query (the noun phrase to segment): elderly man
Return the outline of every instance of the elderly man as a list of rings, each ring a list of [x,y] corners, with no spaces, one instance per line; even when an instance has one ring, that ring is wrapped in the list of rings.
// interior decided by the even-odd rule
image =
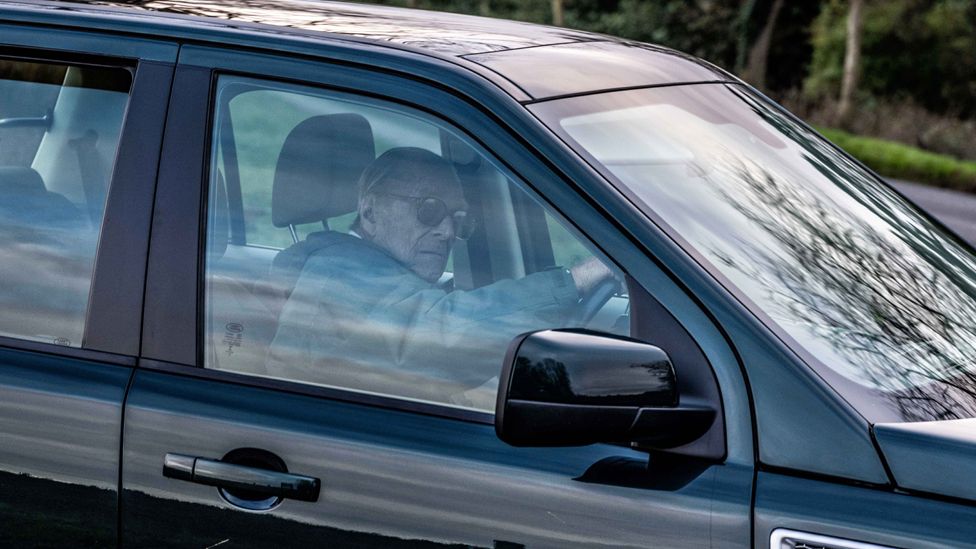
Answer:
[[[317,251],[310,256],[282,313],[267,365],[271,375],[400,396],[489,408],[502,358],[511,338],[525,331],[562,326],[583,293],[610,274],[606,267],[594,259],[570,269],[553,269],[467,291],[447,291],[438,286],[456,237],[466,237],[471,227],[462,190],[452,166],[434,153],[419,148],[395,148],[378,157],[364,172],[360,181],[358,215],[349,234],[334,232],[321,233]]]

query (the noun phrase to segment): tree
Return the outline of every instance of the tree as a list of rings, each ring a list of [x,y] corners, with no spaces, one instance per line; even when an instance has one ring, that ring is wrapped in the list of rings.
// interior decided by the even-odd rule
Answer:
[[[758,88],[765,88],[768,59],[775,25],[783,6],[783,0],[774,0],[765,24],[759,36],[750,51],[748,62],[742,74],[743,78]]]
[[[552,10],[552,24],[555,26],[564,26],[564,17],[563,0],[551,0]]]
[[[861,51],[863,20],[863,12],[864,0],[851,0],[847,20],[847,33],[842,85],[837,114],[838,123],[843,124],[850,115],[854,94],[856,93],[861,71]]]
[[[735,72],[739,74],[744,74],[750,35],[750,27],[749,23],[755,10],[757,0],[742,0],[739,11],[737,26],[738,33],[736,53]]]

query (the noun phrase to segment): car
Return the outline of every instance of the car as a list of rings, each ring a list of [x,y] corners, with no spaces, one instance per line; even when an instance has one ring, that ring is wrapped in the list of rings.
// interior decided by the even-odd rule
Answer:
[[[0,544],[44,546],[339,547],[676,547],[849,548],[974,546],[976,539],[976,261],[974,250],[808,126],[733,75],[696,58],[666,48],[561,28],[398,8],[296,0],[35,2],[16,0],[0,5]]]

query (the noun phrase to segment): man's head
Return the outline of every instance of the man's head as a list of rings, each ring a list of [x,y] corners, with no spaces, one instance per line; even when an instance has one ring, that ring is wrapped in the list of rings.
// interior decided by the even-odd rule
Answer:
[[[358,209],[357,232],[364,238],[381,247],[428,282],[435,282],[443,273],[457,233],[456,217],[460,217],[467,207],[457,176],[448,162],[432,152],[417,148],[394,148],[381,155],[365,170],[360,180]]]

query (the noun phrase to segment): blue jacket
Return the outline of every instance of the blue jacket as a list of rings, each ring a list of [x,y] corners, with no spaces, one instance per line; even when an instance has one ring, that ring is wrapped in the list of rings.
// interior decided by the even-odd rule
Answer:
[[[502,280],[474,290],[448,292],[424,280],[379,247],[353,236],[332,231],[314,234],[317,250],[309,257],[280,316],[278,331],[271,346],[267,369],[271,376],[431,401],[490,408],[494,398],[493,379],[497,379],[508,344],[514,336],[527,331],[560,327],[579,298],[572,277],[565,270],[555,269],[532,274],[517,280]]]

